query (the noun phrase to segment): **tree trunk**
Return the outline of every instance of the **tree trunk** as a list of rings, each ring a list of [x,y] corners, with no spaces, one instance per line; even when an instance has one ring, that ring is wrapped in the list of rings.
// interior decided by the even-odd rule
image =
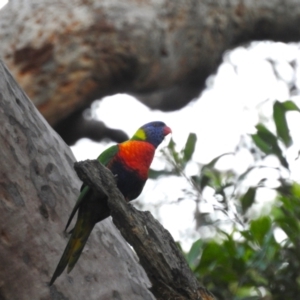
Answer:
[[[0,59],[0,160],[1,164],[0,175],[0,207],[1,211],[0,226],[0,299],[6,300],[16,299],[20,300],[37,299],[130,299],[134,300],[155,299],[148,289],[151,283],[138,263],[133,253],[109,219],[97,225],[91,235],[80,259],[71,274],[63,273],[51,288],[48,284],[67,242],[67,237],[63,231],[64,227],[74,203],[77,199],[80,182],[73,168],[74,158],[70,150],[42,117],[15,81]]]
[[[251,1],[187,0],[176,1],[170,0],[147,0],[143,1],[129,0],[88,0],[12,0],[0,12],[0,54],[6,62],[18,81],[50,124],[54,125],[76,111],[86,106],[93,100],[109,94],[124,92],[138,95],[139,99],[151,107],[167,110],[178,109],[200,94],[208,76],[214,73],[220,63],[224,52],[242,43],[267,39],[287,42],[300,40],[300,8],[299,1],[291,0],[256,0]]]

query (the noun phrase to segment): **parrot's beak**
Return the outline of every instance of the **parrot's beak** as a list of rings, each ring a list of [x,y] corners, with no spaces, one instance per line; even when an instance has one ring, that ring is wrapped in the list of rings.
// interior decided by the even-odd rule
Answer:
[[[172,130],[167,126],[165,126],[164,129],[164,134],[165,136],[169,134],[170,133],[172,133]]]

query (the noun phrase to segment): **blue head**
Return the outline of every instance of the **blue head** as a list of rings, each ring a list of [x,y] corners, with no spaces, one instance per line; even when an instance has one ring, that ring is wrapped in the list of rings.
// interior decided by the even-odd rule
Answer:
[[[163,140],[165,136],[172,132],[170,128],[164,123],[160,121],[155,121],[146,124],[139,128],[137,132],[135,134],[132,139],[135,140],[140,140],[145,141],[150,143],[156,148]]]

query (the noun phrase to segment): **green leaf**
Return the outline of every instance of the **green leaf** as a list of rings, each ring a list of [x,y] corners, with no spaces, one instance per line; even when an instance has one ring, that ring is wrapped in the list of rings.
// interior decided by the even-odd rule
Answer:
[[[300,112],[300,109],[298,107],[293,101],[289,100],[281,103],[284,107],[286,112],[287,111],[296,111]]]
[[[195,182],[199,185],[201,190],[202,190],[207,186],[218,186],[218,188],[221,184],[220,172],[215,169],[214,168],[215,165],[220,158],[226,155],[231,155],[234,153],[225,153],[218,156],[212,160],[207,164],[203,165],[201,169],[200,175]]]
[[[238,180],[239,182],[244,180],[249,173],[254,169],[257,167],[254,166],[252,166],[248,168],[245,172],[238,176],[237,182]]]
[[[300,185],[298,183],[294,182],[292,185],[291,190],[292,190],[292,194],[297,197],[300,198]]]
[[[242,196],[240,200],[242,205],[242,210],[245,215],[246,212],[249,208],[254,202],[256,194],[256,187],[250,187],[246,193]]]
[[[200,261],[197,267],[198,270],[202,269],[207,271],[215,266],[218,262],[218,261],[223,260],[222,257],[226,255],[220,246],[220,245],[213,241],[207,244],[206,244],[203,250]]]
[[[299,237],[300,230],[298,222],[293,218],[292,218],[289,216],[283,215],[285,216],[281,217],[280,216],[275,219],[275,223],[284,231],[294,245],[298,247],[299,241],[298,237]]]
[[[257,124],[256,127],[258,136],[262,139],[263,139],[265,143],[267,143],[270,147],[271,149],[274,148],[278,147],[277,141],[277,137],[269,130],[262,124]]]
[[[277,134],[280,139],[282,140],[286,147],[289,147],[292,143],[292,139],[290,135],[288,126],[286,118],[286,110],[283,104],[278,101],[277,100],[274,104],[273,109],[273,116],[276,127]]]
[[[243,230],[239,232],[244,238],[245,236],[245,238],[249,243],[249,241],[253,241],[254,239],[253,235],[252,234],[249,230]]]
[[[233,258],[236,256],[236,245],[232,237],[228,235],[227,238],[227,240],[224,240],[223,245],[227,253],[227,255]]]
[[[268,283],[268,281],[262,276],[261,275],[258,270],[253,269],[249,269],[248,272],[249,275],[256,284],[257,282],[257,285],[263,284],[261,285],[267,285]]]
[[[252,221],[250,226],[250,230],[253,235],[260,245],[262,245],[265,237],[270,229],[271,229],[271,219],[267,216],[257,219]]]
[[[258,124],[257,126],[256,124],[257,133],[253,135],[251,135],[254,142],[257,146],[260,149],[266,154],[274,154],[279,160],[282,165],[283,166],[288,169],[289,167],[287,162],[285,158],[282,153],[282,151],[279,146],[277,141],[277,137],[262,124]]]
[[[197,137],[195,133],[190,133],[186,142],[185,147],[183,151],[183,158],[185,162],[187,162],[191,159],[194,152],[197,140]]]
[[[205,186],[205,184],[215,189],[220,187],[222,184],[222,177],[221,172],[215,169],[204,167],[206,168],[202,168],[200,176],[200,187],[203,189]]]
[[[264,141],[258,134],[255,134],[251,135],[252,139],[255,144],[260,150],[266,154],[270,154],[271,153],[271,149],[269,144]]]
[[[200,177],[200,183],[199,181],[200,189],[202,190],[207,186],[208,186],[211,180],[211,178],[205,174],[202,174],[204,175]]]
[[[187,253],[186,258],[188,263],[191,268],[196,267],[199,261],[201,252],[203,245],[203,241],[200,239],[198,240],[192,244],[192,246],[189,252]]]
[[[170,141],[167,147],[168,147],[169,150],[174,151],[176,144],[173,139],[172,137],[171,137]]]
[[[232,155],[235,153],[231,152],[227,152],[229,153],[224,153],[218,156],[212,160],[207,164],[202,167],[204,168],[213,168],[218,160],[222,157],[228,155]]]
[[[148,177],[151,179],[156,179],[161,176],[165,176],[174,174],[173,172],[165,170],[158,170],[150,169],[148,173]]]
[[[262,299],[257,296],[251,296],[251,295],[253,292],[253,287],[243,286],[238,286],[236,290],[235,291],[235,295],[239,297],[234,299],[252,300],[257,300]]]
[[[200,190],[203,190],[205,187],[210,185],[211,178],[204,172],[203,172],[198,176],[199,175],[195,175],[191,176],[191,178],[195,184],[196,186],[200,187]]]
[[[174,138],[171,138],[169,143],[167,147],[169,150],[171,154],[173,159],[174,159],[175,163],[178,164],[180,163],[180,159],[178,154],[175,148],[176,145],[173,139]]]

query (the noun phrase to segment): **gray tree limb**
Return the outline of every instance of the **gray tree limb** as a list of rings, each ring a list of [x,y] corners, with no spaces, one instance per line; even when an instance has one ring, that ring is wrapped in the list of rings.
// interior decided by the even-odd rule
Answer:
[[[98,199],[108,203],[113,221],[123,236],[133,247],[152,284],[151,290],[157,299],[166,300],[164,299],[181,300],[187,299],[196,300],[213,300],[215,299],[199,282],[190,269],[184,257],[170,234],[158,221],[154,219],[150,212],[143,212],[136,209],[126,202],[116,185],[115,178],[111,172],[96,160],[75,163],[75,169],[80,179],[99,193]]]
[[[103,96],[120,92],[127,92],[135,95],[150,107],[166,110],[178,109],[199,95],[205,86],[206,78],[215,72],[225,51],[254,40],[270,40],[287,42],[300,41],[300,8],[298,0],[255,0],[251,1],[233,0],[222,1],[216,0],[178,0],[147,0],[143,1],[129,0],[62,0],[58,1],[46,0],[12,0],[0,13],[0,53],[19,82],[52,126],[86,106],[93,100]]]
[[[110,220],[105,220],[95,227],[79,260],[73,271],[68,275],[64,272],[50,288],[48,284],[53,272],[66,245],[68,238],[63,231],[67,220],[79,193],[80,182],[73,168],[74,158],[69,148],[53,130],[38,112],[32,103],[18,85],[0,59],[0,212],[0,300],[7,300],[16,299],[20,300],[37,299],[93,299],[97,300],[126,299],[134,300],[155,299],[149,291],[150,283],[144,271],[137,262],[133,253]]]

